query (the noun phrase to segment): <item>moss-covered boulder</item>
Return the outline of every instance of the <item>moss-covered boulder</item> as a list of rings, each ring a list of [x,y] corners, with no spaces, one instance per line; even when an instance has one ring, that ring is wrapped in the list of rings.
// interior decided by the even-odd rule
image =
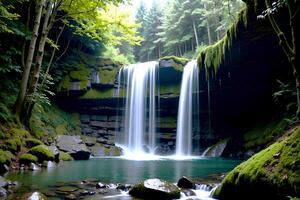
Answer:
[[[27,153],[22,155],[21,155],[19,159],[20,164],[30,165],[28,164],[33,163],[34,163],[38,162],[38,158],[35,156],[31,154]]]
[[[179,199],[180,197],[180,192],[179,188],[175,185],[166,181],[158,179],[149,179],[144,181],[133,186],[133,187],[129,192],[130,195],[134,197],[145,199],[158,199],[162,200],[175,199]]]
[[[25,139],[25,143],[26,147],[31,148],[36,146],[44,144],[43,143],[43,142],[37,139],[33,138],[27,138],[29,139]]]
[[[72,161],[73,159],[71,155],[65,152],[61,151],[60,150],[59,156],[59,160],[66,161]]]
[[[278,141],[262,151],[256,154],[248,160],[238,166],[226,176],[221,185],[215,193],[215,196],[220,199],[257,199],[258,197],[261,199],[285,199],[289,196],[294,197],[300,197],[300,127],[289,132],[280,139]]]
[[[55,157],[53,153],[50,148],[45,145],[39,145],[37,146],[36,146],[30,149],[29,153],[37,157],[39,161],[45,161],[49,160],[53,161]]]
[[[160,67],[172,67],[177,70],[179,71],[183,71],[183,67],[188,63],[189,59],[184,58],[180,57],[172,56],[167,56],[165,57],[164,57],[159,60],[160,64]]]

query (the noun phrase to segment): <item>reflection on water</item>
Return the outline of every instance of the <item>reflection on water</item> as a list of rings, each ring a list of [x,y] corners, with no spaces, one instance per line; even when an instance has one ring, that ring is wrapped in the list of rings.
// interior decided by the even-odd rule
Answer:
[[[45,170],[34,172],[25,171],[27,172],[10,173],[5,176],[9,179],[21,182],[23,186],[29,186],[36,185],[39,187],[45,187],[56,184],[58,182],[65,182],[88,179],[89,178],[95,178],[107,183],[135,183],[148,178],[160,178],[172,182],[176,182],[181,176],[185,176],[193,178],[205,178],[211,174],[227,172],[234,168],[241,161],[224,159],[208,158],[196,159],[180,161],[176,160],[166,159],[147,161],[136,161],[117,158],[103,158],[99,159],[93,159],[85,161],[77,161],[63,162],[57,167],[53,168],[49,171]]]

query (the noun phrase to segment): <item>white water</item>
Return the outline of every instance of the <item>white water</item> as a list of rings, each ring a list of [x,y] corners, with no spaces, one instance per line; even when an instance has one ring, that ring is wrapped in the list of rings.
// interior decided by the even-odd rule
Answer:
[[[192,146],[193,128],[196,127],[199,122],[193,118],[193,112],[197,111],[199,107],[199,98],[196,92],[200,90],[198,85],[199,81],[199,71],[196,60],[192,60],[184,68],[181,86],[179,105],[178,112],[177,130],[176,143],[176,156],[181,157],[188,156],[192,156]]]
[[[157,90],[156,84],[157,80],[157,76],[158,62],[155,61],[149,62],[130,65],[122,68],[119,72],[119,80],[118,93],[120,93],[121,82],[122,76],[124,80],[124,87],[126,87],[125,113],[123,117],[124,137],[120,137],[118,141],[124,148],[127,154],[136,156],[140,155],[141,156],[147,153],[146,146],[148,149],[148,153],[153,154],[155,149],[156,118],[156,110],[157,104],[156,100]]]

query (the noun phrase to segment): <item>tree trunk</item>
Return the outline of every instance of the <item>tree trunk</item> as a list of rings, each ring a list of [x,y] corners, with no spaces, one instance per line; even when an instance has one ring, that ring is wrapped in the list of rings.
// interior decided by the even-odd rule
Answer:
[[[55,17],[54,13],[52,13],[53,9],[53,5],[51,1],[49,1],[47,7],[47,9],[45,15],[44,20],[41,37],[38,48],[38,51],[36,57],[35,65],[32,78],[31,83],[29,87],[28,95],[31,95],[31,98],[36,98],[35,97],[35,94],[37,90],[38,82],[40,75],[44,53],[45,46],[48,34],[54,22]],[[33,99],[30,101],[28,101],[28,103],[25,108],[26,112],[24,114],[24,120],[25,122],[29,122],[35,102],[35,100]],[[52,18],[51,15],[51,13],[52,14]]]
[[[207,30],[208,40],[208,44],[211,45],[212,43],[211,33],[209,19],[207,16],[206,18],[207,24],[206,22],[207,26]],[[205,3],[204,5],[204,9],[207,10],[207,7]]]
[[[22,47],[21,61],[23,69],[25,68],[25,62],[26,46],[27,46],[26,43],[26,38],[25,36]],[[29,28],[30,20],[31,8],[32,2],[30,2],[27,10],[27,17],[25,29],[25,32],[27,32]]]
[[[199,46],[199,43],[197,31],[195,21],[193,18],[192,21],[194,33],[196,45]]]
[[[33,32],[29,47],[28,54],[26,61],[25,66],[23,70],[21,82],[18,97],[15,104],[15,108],[16,118],[18,122],[20,122],[21,116],[21,114],[25,98],[28,84],[28,81],[32,64],[33,58],[35,51],[36,41],[38,37],[38,32],[39,30],[42,13],[44,2],[44,0],[41,0],[37,2],[36,10],[36,14],[34,23]]]

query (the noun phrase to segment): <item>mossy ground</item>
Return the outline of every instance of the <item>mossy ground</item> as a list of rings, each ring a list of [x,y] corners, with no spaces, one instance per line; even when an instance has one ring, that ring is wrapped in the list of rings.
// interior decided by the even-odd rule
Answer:
[[[221,187],[216,191],[215,195],[221,199],[254,199],[258,198],[263,199],[287,199],[287,196],[295,197],[299,197],[300,193],[300,126],[288,132],[281,138],[278,141],[262,151],[256,154],[248,160],[238,166],[226,176],[222,183]]]
[[[115,90],[113,89],[100,90],[92,89],[90,90],[89,90],[81,97],[79,98],[84,99],[104,99],[111,98],[115,97]]]

